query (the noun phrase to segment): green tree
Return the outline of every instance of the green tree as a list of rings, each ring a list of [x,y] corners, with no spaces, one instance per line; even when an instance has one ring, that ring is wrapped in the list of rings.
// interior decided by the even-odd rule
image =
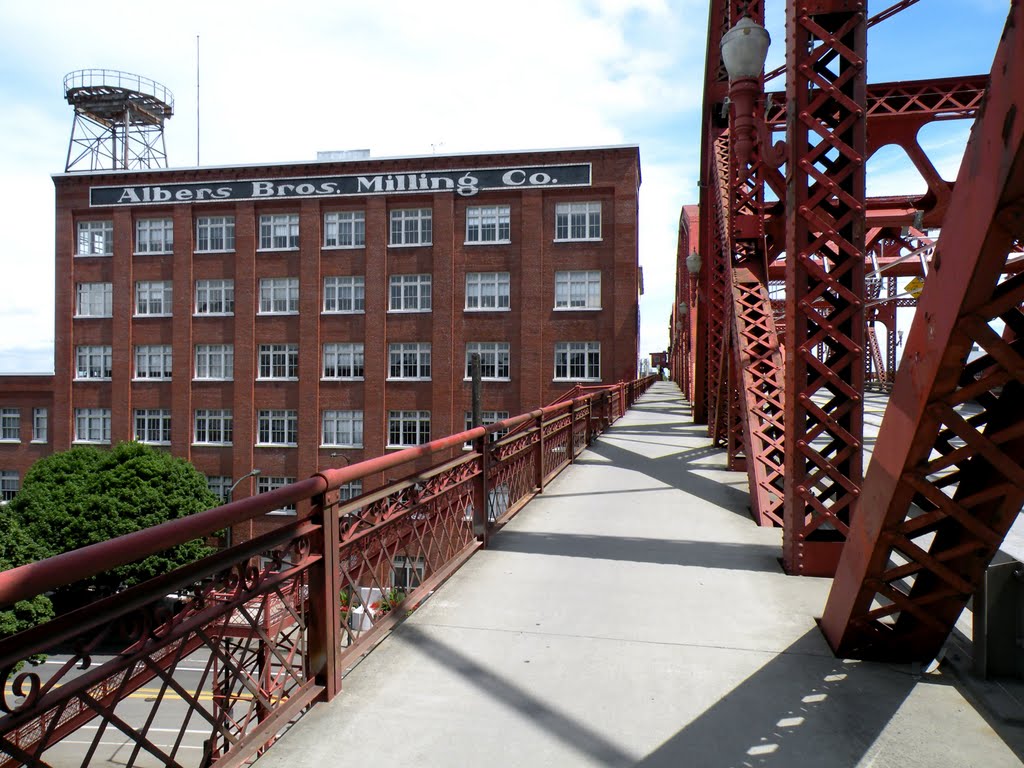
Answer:
[[[205,479],[191,464],[166,452],[139,443],[126,442],[108,451],[85,445],[41,459],[25,474],[21,490],[0,513],[0,518],[10,518],[0,525],[15,525],[30,542],[13,564],[39,559],[113,538],[174,519],[184,517],[218,505],[221,500],[208,489]],[[58,597],[80,600],[82,589],[96,595],[108,594],[124,586],[128,587],[209,554],[211,550],[197,539],[100,574],[58,592]]]
[[[0,513],[0,570],[6,570],[19,564],[36,560],[43,556],[40,550],[10,515]],[[0,638],[31,628],[54,617],[52,601],[46,595],[39,595],[31,599],[19,601],[9,609],[0,611]]]

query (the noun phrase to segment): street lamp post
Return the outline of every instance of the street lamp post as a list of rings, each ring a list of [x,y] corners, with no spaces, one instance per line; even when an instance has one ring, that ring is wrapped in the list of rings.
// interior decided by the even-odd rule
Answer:
[[[233,492],[240,483],[248,478],[257,476],[261,474],[261,469],[255,468],[246,474],[235,480],[228,490],[225,495],[225,503],[231,503]],[[225,540],[226,548],[232,547],[233,530],[230,525],[226,530],[226,535]]]

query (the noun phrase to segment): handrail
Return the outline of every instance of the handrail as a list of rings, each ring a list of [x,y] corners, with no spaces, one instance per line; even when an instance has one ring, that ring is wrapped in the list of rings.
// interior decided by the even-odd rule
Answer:
[[[378,457],[340,468],[322,470],[311,477],[286,486],[145,529],[0,572],[0,607],[10,606],[17,602],[111,569],[260,516],[277,509],[336,489],[349,482],[408,463],[504,429],[509,429],[532,420],[554,414],[579,400],[589,400],[601,393],[595,392],[570,401],[559,403]],[[619,386],[607,385],[601,392]]]

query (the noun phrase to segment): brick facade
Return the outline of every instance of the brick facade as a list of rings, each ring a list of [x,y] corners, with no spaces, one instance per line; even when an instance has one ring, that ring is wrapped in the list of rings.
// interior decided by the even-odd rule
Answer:
[[[579,380],[570,375],[555,380],[555,345],[560,342],[599,342],[601,383],[634,378],[637,363],[638,307],[637,196],[640,179],[637,147],[607,148],[175,170],[79,173],[56,175],[56,323],[55,374],[10,390],[0,382],[0,407],[16,402],[29,422],[34,406],[49,409],[48,452],[66,449],[76,442],[75,409],[110,409],[110,442],[133,439],[137,409],[170,410],[170,449],[209,476],[239,478],[257,466],[264,476],[301,477],[343,461],[332,453],[356,461],[388,450],[388,411],[429,411],[431,438],[462,430],[471,399],[469,383],[464,380],[467,342],[500,342],[509,344],[509,379],[483,383],[483,409],[517,414],[553,400]],[[526,174],[511,173],[512,184],[467,195],[445,190],[388,193],[371,187],[366,195],[300,195],[314,185],[254,199],[188,199],[202,193],[180,192],[174,202],[132,204],[143,188],[175,191],[193,185],[272,180],[282,192],[283,180],[349,177],[425,178],[434,172],[485,169],[551,168],[589,166],[589,183],[562,187],[542,171],[531,185]],[[555,308],[556,271],[600,271],[600,308]],[[509,273],[510,307],[500,312],[466,309],[466,273]],[[430,343],[430,380],[389,380],[389,343]],[[422,312],[397,312],[389,309],[389,279],[395,275],[431,275],[431,308]],[[600,237],[556,238],[556,206],[567,203],[600,203]],[[323,410],[362,411],[363,447],[343,448],[320,445]],[[324,313],[324,277],[364,276],[365,311],[348,314]],[[467,243],[467,208],[508,206],[510,237],[494,243]],[[364,344],[363,380],[323,379],[324,343]],[[324,246],[325,213],[362,211],[365,223],[365,246],[349,248]],[[429,209],[432,228],[429,244],[395,245],[389,241],[393,210]],[[267,344],[298,344],[297,376],[286,380],[259,380],[258,349]],[[260,313],[260,280],[266,278],[299,278],[298,311],[293,314]],[[233,380],[195,379],[196,344],[233,344]],[[295,411],[297,418],[296,446],[258,445],[259,411]],[[233,280],[234,314],[205,316],[196,312],[196,280]],[[197,445],[194,432],[196,409],[232,411],[232,445]],[[260,216],[297,213],[299,234],[296,248],[260,249]],[[170,345],[172,364],[170,380],[140,380],[135,373],[135,348],[144,345]],[[172,282],[171,314],[139,317],[135,310],[137,283],[145,281]],[[197,241],[197,218],[233,217],[235,242],[232,250],[201,250]],[[145,219],[172,219],[174,248],[168,253],[138,253],[137,225]],[[77,285],[111,283],[111,311],[108,317],[76,317]],[[79,255],[78,227],[85,222],[112,223],[110,255]],[[111,346],[111,375],[93,380],[77,376],[76,349]],[[40,452],[25,439],[17,448],[0,442],[0,467],[23,473]],[[130,187],[117,206],[92,205],[91,188]],[[235,493],[236,499],[255,492],[256,483],[247,480]]]

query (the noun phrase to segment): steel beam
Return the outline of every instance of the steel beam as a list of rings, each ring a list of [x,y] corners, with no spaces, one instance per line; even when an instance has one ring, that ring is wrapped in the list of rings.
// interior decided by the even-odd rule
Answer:
[[[865,484],[860,513],[854,520],[821,623],[835,653],[845,657],[924,661],[936,656],[1024,501],[1024,275],[1003,279],[1009,253],[1024,232],[1024,94],[1019,85],[1024,79],[1024,4],[1014,2],[994,63],[986,102],[971,135],[925,289],[921,297]],[[975,342],[986,352],[982,358],[964,364]],[[998,319],[1006,325],[1002,338],[990,325]]]
[[[865,235],[866,85],[866,20],[863,3],[852,0],[788,0],[787,11],[788,188],[786,242],[786,339],[785,434],[786,441],[783,559],[787,572],[805,575],[832,575],[860,492],[862,464],[864,320],[863,303]]]

